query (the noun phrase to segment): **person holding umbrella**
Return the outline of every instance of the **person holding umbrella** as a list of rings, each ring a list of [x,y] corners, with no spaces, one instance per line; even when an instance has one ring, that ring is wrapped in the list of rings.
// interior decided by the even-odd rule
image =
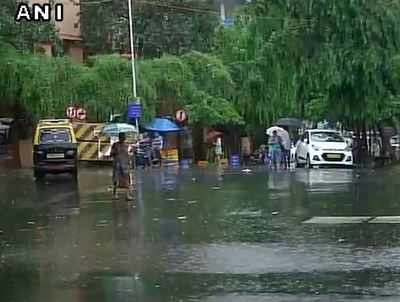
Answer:
[[[282,153],[282,139],[278,134],[277,130],[273,130],[272,136],[270,137],[268,142],[272,166],[276,171],[281,163]]]
[[[273,163],[272,159],[273,153],[275,153],[275,160],[278,156],[279,158],[279,164],[281,164],[282,158],[282,157],[287,149],[290,150],[291,141],[290,138],[289,133],[284,129],[280,127],[274,126],[267,129],[266,134],[270,137],[269,142],[269,149],[275,150],[276,151],[274,152],[269,152],[270,158]],[[279,149],[279,152],[277,151],[274,149]],[[274,132],[275,134],[277,136],[274,136]]]
[[[290,169],[291,153],[291,151],[292,143],[289,135],[285,135],[285,137],[282,137],[282,143],[281,148],[282,146],[282,162],[284,169]],[[287,133],[288,133],[287,127],[282,127]]]
[[[131,161],[129,153],[129,146],[126,142],[126,133],[122,132],[118,134],[119,141],[113,144],[111,151],[111,156],[113,159],[113,195],[115,199],[118,199],[117,188],[119,187],[123,188],[127,190],[126,195],[127,200],[132,200],[133,198],[130,193],[130,187],[131,181],[130,177]]]
[[[215,152],[217,164],[219,165],[221,161],[221,159],[223,155],[222,145],[222,141],[221,137],[217,137],[217,139],[215,143]]]

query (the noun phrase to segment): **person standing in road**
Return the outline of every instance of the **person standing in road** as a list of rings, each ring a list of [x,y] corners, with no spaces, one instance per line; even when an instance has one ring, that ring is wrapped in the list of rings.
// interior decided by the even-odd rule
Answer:
[[[243,139],[242,140],[242,146],[241,148],[243,160],[244,166],[248,166],[249,163],[251,158],[251,146],[249,138],[245,138]]]
[[[221,157],[223,156],[222,143],[222,139],[219,137],[218,137],[215,144],[215,150],[216,160],[219,165],[220,163]]]
[[[274,130],[272,136],[270,137],[268,142],[270,155],[272,164],[272,167],[276,170],[277,170],[279,165],[280,165],[282,156],[282,138],[278,135],[276,130]]]
[[[141,147],[143,147],[140,142],[143,140],[143,134],[140,134],[138,139],[136,143],[136,158],[137,166],[144,166],[144,149]]]
[[[282,142],[282,146],[281,144],[282,150],[283,168],[286,169],[290,169],[291,155],[291,146],[292,146],[290,138],[288,139],[283,139]]]
[[[265,165],[267,160],[266,147],[263,143],[262,145],[260,145],[258,153],[259,161],[264,165]]]
[[[132,200],[133,198],[130,193],[131,185],[130,173],[131,165],[131,159],[129,153],[129,146],[126,142],[126,137],[125,133],[119,133],[119,141],[113,144],[111,151],[111,156],[113,159],[113,197],[118,200],[117,189],[118,187],[126,189],[126,196],[127,200]]]
[[[138,155],[140,158],[140,163],[143,167],[143,169],[147,169],[147,168],[151,167],[151,141],[147,134],[141,134],[140,137],[138,144]]]
[[[161,151],[163,147],[163,140],[162,136],[158,133],[156,131],[155,136],[152,141],[152,148],[153,160],[155,163],[156,161],[160,168],[162,164],[161,159]]]

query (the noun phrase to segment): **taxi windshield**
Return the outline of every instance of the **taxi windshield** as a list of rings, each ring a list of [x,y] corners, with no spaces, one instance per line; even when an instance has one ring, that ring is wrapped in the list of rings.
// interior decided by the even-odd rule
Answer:
[[[59,128],[55,129],[44,129],[40,130],[40,138],[39,142],[42,144],[61,143],[70,143],[71,141],[71,137],[70,130],[67,128]]]

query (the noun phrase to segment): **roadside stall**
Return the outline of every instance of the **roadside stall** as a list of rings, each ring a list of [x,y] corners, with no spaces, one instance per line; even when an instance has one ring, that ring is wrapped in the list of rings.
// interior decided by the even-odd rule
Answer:
[[[144,126],[144,129],[149,132],[158,133],[162,136],[163,140],[163,148],[161,154],[162,163],[164,166],[179,165],[179,154],[178,150],[179,146],[178,139],[178,134],[182,129],[173,122],[166,118],[155,118],[152,122]]]

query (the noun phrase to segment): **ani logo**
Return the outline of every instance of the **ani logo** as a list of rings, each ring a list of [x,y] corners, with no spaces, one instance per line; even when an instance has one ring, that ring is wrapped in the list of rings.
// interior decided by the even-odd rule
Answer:
[[[52,21],[52,17],[54,17],[54,20],[58,22],[63,21],[63,4],[58,3],[54,5],[54,8],[52,8],[51,4],[45,3],[47,4],[32,4],[31,7],[28,4],[22,3],[18,5],[15,17],[16,22],[24,21],[31,22],[29,21],[44,22],[48,22]]]

